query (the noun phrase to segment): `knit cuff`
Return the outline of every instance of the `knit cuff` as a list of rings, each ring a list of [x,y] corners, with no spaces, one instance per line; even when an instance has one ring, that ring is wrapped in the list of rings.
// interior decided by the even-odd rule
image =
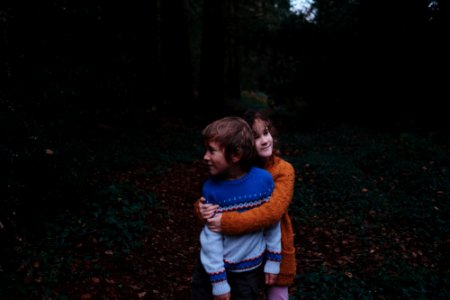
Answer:
[[[264,271],[265,273],[278,274],[280,273],[280,262],[278,261],[273,261],[267,260],[264,267]]]
[[[213,295],[216,296],[224,294],[229,293],[231,289],[227,281],[225,280],[224,280],[212,284],[213,289],[212,290]]]

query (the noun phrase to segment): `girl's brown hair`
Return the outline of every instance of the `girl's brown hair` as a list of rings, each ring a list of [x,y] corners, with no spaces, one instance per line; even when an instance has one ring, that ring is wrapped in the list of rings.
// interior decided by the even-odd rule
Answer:
[[[249,110],[245,112],[243,117],[250,126],[252,129],[256,120],[260,120],[264,122],[273,138],[273,152],[272,157],[269,158],[269,161],[273,162],[274,157],[280,155],[280,151],[277,147],[278,142],[276,138],[277,132],[275,127],[274,126],[272,121],[266,112],[263,111]],[[260,160],[256,156],[256,161],[259,166],[264,165],[265,162]]]

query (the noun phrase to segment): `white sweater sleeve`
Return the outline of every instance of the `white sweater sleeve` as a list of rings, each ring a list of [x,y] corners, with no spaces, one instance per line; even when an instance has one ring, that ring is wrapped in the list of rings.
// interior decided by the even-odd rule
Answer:
[[[223,235],[212,231],[206,226],[202,230],[200,237],[201,249],[200,258],[201,256],[201,261],[205,269],[209,276],[212,287],[212,291],[213,295],[221,295],[230,292],[230,287],[228,283],[225,269],[224,265],[223,240]]]
[[[281,230],[280,221],[269,227],[264,230],[264,235],[266,242],[266,262],[264,268],[264,273],[279,274],[280,270],[281,256]]]

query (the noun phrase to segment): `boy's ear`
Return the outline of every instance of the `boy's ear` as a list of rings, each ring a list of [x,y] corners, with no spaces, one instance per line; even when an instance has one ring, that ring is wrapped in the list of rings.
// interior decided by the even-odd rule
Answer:
[[[233,153],[231,156],[231,161],[234,163],[238,163],[240,160],[242,156],[240,152],[236,153]]]

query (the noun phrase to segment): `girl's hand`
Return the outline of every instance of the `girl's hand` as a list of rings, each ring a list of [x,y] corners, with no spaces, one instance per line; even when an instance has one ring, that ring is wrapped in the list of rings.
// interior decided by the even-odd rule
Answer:
[[[221,225],[221,221],[222,215],[223,214],[219,213],[214,216],[214,217],[207,219],[207,225],[210,230],[214,232],[218,232],[218,233],[222,232]]]
[[[276,281],[278,274],[265,273],[265,284],[268,285],[273,285],[277,282]]]
[[[206,199],[203,197],[202,196],[199,200],[199,210],[200,214],[203,219],[208,219],[213,218],[218,208],[218,205],[208,204],[206,203]]]

